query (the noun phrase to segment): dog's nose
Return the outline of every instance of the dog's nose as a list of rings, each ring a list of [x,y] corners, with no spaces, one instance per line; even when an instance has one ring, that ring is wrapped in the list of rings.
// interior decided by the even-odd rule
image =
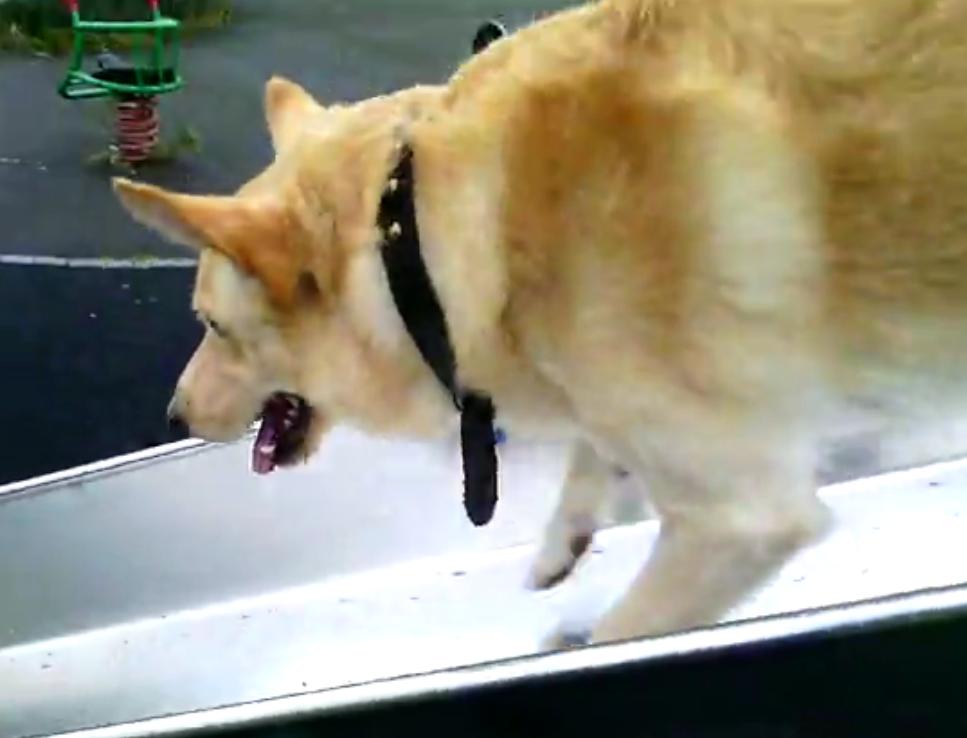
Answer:
[[[181,436],[187,436],[189,433],[189,429],[187,424],[181,416],[176,413],[172,414],[169,414],[167,420],[169,430],[172,435]]]
[[[173,400],[168,407],[166,413],[168,428],[171,434],[183,437],[189,435],[189,429],[188,425],[178,411],[175,403]]]

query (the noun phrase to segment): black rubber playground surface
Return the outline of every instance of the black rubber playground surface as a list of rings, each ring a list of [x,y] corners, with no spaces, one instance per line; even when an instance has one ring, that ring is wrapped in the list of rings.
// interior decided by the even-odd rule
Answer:
[[[167,397],[200,331],[188,313],[192,271],[187,269],[78,269],[5,266],[0,267],[0,294],[5,305],[16,308],[0,310],[0,343],[2,347],[3,421],[0,425],[0,480],[16,480],[109,456],[133,451],[171,440],[163,417]]]
[[[173,383],[198,334],[187,304],[192,274],[190,269],[75,269],[53,266],[18,266],[0,262],[0,484],[143,448],[168,440],[162,414]],[[181,54],[186,89],[161,99],[162,127],[170,132],[189,125],[201,135],[202,151],[167,165],[143,169],[139,178],[189,191],[231,191],[270,160],[261,107],[263,84],[275,72],[295,78],[325,101],[357,99],[417,82],[442,82],[469,53],[475,30],[486,19],[500,14],[512,25],[569,2],[549,0],[236,0],[233,23],[225,30],[186,43]],[[65,60],[0,53],[0,254],[120,259],[187,256],[129,221],[114,201],[109,188],[110,169],[86,163],[111,140],[104,103],[62,101],[54,91],[65,69]]]

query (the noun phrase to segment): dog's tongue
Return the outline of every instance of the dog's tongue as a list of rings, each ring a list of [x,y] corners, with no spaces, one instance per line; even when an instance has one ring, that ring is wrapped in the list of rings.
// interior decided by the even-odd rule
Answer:
[[[261,423],[252,450],[252,470],[258,474],[268,474],[276,468],[276,449],[282,434],[283,424],[287,407],[285,402],[281,399],[273,398],[267,402],[264,408]]]

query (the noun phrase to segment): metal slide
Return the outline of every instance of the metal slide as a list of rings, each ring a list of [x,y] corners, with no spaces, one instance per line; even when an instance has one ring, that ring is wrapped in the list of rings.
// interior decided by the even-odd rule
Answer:
[[[639,700],[656,700],[675,684],[724,696],[744,669],[761,677],[795,655],[789,647],[823,654],[830,638],[859,639],[906,623],[928,630],[931,623],[959,623],[967,598],[967,461],[955,461],[827,486],[822,493],[835,512],[838,527],[828,539],[794,559],[769,586],[730,615],[727,625],[658,639],[538,655],[539,639],[562,620],[585,624],[620,593],[647,552],[655,534],[654,522],[640,521],[609,527],[573,579],[551,593],[533,594],[522,587],[536,540],[557,493],[564,465],[558,447],[508,444],[502,451],[503,497],[493,524],[476,530],[463,517],[456,447],[383,442],[339,430],[309,467],[260,479],[248,472],[248,443],[217,447],[191,442],[0,489],[0,738],[73,734],[88,736],[170,735],[271,725],[288,720],[362,720],[409,705],[425,706],[412,723],[494,698],[498,715],[516,714],[508,704],[520,690],[556,705],[559,717],[584,704],[571,691],[588,682],[612,685],[593,703],[601,709],[631,684],[654,686],[634,692]],[[833,671],[812,674],[811,694],[835,684],[840,696],[858,692],[856,670],[885,669],[882,646],[867,646],[867,662],[836,647],[820,660]],[[938,635],[915,646],[921,660],[964,654]],[[915,663],[904,662],[905,678],[929,683]],[[538,734],[472,730],[466,718],[462,735]],[[780,650],[753,669],[764,643]],[[364,729],[340,732],[333,727],[325,735],[369,735]],[[573,722],[555,727],[554,735],[569,734]],[[937,683],[937,696],[961,677]],[[656,721],[670,696],[650,713]]]

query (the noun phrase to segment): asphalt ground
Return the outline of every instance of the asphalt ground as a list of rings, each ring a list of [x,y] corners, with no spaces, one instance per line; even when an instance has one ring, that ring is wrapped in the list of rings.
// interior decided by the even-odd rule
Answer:
[[[170,390],[201,331],[188,312],[193,271],[188,269],[61,269],[7,266],[0,269],[0,294],[5,305],[17,308],[0,310],[0,344],[3,348],[0,369],[4,390],[0,431],[0,481],[17,480],[174,440],[164,422],[164,410]]]

